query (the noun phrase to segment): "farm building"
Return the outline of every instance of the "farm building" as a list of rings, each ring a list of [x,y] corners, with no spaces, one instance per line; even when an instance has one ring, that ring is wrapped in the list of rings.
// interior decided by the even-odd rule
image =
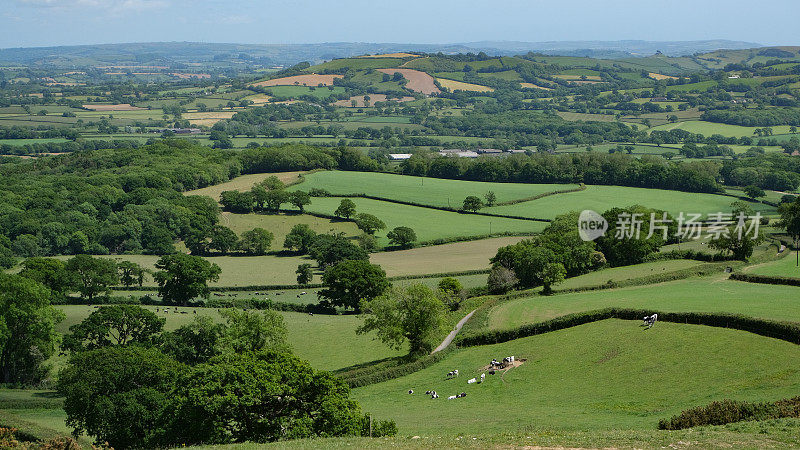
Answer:
[[[397,161],[398,160],[405,160],[409,159],[412,155],[410,154],[404,153],[401,153],[397,154],[389,154],[389,159]]]
[[[480,155],[477,152],[473,151],[453,151],[445,152],[447,151],[442,151],[438,153],[443,156],[451,156],[453,155],[459,157],[472,158],[476,158]]]
[[[488,149],[479,149],[478,148],[477,153],[482,154],[499,154],[503,153],[503,150],[499,149],[494,149],[490,148]]]

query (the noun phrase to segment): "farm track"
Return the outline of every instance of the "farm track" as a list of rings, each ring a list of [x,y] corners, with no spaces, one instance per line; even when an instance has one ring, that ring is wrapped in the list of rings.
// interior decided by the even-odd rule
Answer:
[[[442,343],[431,352],[431,354],[438,352],[445,349],[450,345],[461,329],[464,324],[469,320],[476,311],[477,310],[473,310],[469,313],[457,323],[454,330],[449,333]]]

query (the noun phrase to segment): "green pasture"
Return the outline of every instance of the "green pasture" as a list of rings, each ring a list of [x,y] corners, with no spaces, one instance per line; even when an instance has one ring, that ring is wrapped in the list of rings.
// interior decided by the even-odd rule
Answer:
[[[411,206],[363,198],[351,198],[356,205],[356,213],[367,213],[375,215],[386,224],[386,230],[379,232],[379,243],[383,245],[388,244],[384,234],[397,226],[408,226],[415,230],[419,243],[439,239],[476,236],[503,233],[533,233],[540,232],[546,224],[542,222],[479,215],[445,211],[428,208]],[[314,198],[311,205],[306,206],[306,211],[328,214],[332,215],[341,202],[341,198],[330,197],[328,198]]]
[[[365,409],[378,417],[393,417],[403,435],[454,435],[471,436],[556,429],[572,431],[624,429],[654,430],[659,419],[673,415],[684,409],[724,398],[754,401],[774,400],[796,395],[800,380],[800,349],[797,345],[740,331],[691,325],[659,323],[650,331],[640,327],[638,322],[612,319],[500,344],[463,349],[423,370],[404,377],[354,390],[353,395]],[[493,357],[499,359],[510,354],[525,362],[503,374],[487,375],[485,383],[468,384],[467,379],[481,375]],[[454,369],[459,369],[460,377],[447,381],[445,374]],[[441,397],[434,400],[422,393],[434,389]],[[467,397],[451,400],[446,397],[466,391]]]
[[[304,182],[294,187],[293,189],[309,190],[313,188],[321,188],[338,195],[344,195],[356,193],[435,206],[460,208],[465,197],[472,195],[482,197],[489,191],[493,191],[497,197],[497,202],[503,202],[531,197],[558,190],[575,189],[577,185],[548,184],[495,183],[427,178],[379,173],[324,171],[307,175]]]
[[[703,121],[688,121],[672,123],[659,126],[653,128],[650,130],[657,130],[668,131],[674,129],[679,129],[694,133],[702,134],[705,136],[710,136],[714,134],[718,134],[731,137],[741,137],[745,136],[752,137],[757,140],[758,136],[754,134],[754,130],[761,127],[748,127]],[[776,134],[789,134],[789,126],[774,126],[772,131]]]
[[[572,278],[567,278],[564,282],[557,284],[554,288],[558,290],[563,289],[572,289],[593,286],[597,286],[606,284],[610,281],[617,283],[633,279],[654,275],[668,273],[679,270],[697,267],[705,263],[693,260],[667,260],[645,263],[636,265],[611,268],[592,272]]]
[[[284,319],[289,333],[288,340],[295,354],[301,358],[307,360],[317,369],[330,370],[379,359],[398,355],[403,352],[394,351],[378,341],[373,339],[374,335],[356,335],[355,330],[361,323],[361,319],[355,315],[326,315],[289,312],[280,312]],[[166,318],[165,329],[169,331],[192,322],[197,315],[208,315],[216,321],[221,320],[216,308],[178,308],[178,313],[174,312],[175,308],[169,308],[170,313],[163,313],[164,307],[158,307],[158,316]],[[56,307],[65,313],[66,319],[57,326],[57,332],[66,333],[71,325],[79,323],[93,311],[93,307],[78,305],[64,305]],[[143,306],[155,313],[156,306]]]
[[[797,262],[797,256],[795,252],[788,249],[786,249],[787,254],[783,257],[774,261],[749,267],[745,270],[749,274],[769,276],[776,276],[800,278],[800,268]]]
[[[306,224],[314,231],[321,234],[330,233],[342,233],[346,236],[356,236],[361,233],[353,222],[339,221],[307,215],[291,214],[241,214],[223,213],[221,217],[221,223],[230,228],[239,235],[255,228],[262,228],[272,232],[275,237],[272,243],[272,250],[278,251],[283,249],[283,243],[286,236],[296,224]]]
[[[6,145],[19,146],[31,144],[40,144],[57,143],[61,143],[68,142],[68,140],[63,138],[33,138],[29,139],[0,139],[0,145]]]
[[[538,322],[566,314],[610,307],[649,309],[670,312],[714,312],[733,313],[769,319],[800,321],[800,302],[796,301],[800,293],[800,288],[791,286],[759,284],[728,280],[725,274],[708,277],[684,279],[651,285],[563,294],[546,297],[536,295],[504,302],[494,307],[489,316],[489,326],[494,329],[513,328],[523,324]]]
[[[737,199],[731,197],[711,194],[693,193],[667,190],[612,186],[591,185],[582,191],[559,194],[513,205],[485,208],[481,211],[503,214],[548,219],[567,212],[591,209],[601,213],[614,207],[624,207],[639,204],[647,207],[665,210],[676,217],[680,212],[705,214],[720,212],[730,212],[730,204]],[[767,212],[774,212],[774,208],[761,203],[750,203],[751,207],[756,211]]]

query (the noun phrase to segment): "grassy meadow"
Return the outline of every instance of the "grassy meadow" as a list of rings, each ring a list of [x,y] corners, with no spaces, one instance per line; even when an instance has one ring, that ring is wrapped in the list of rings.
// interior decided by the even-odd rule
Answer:
[[[504,233],[533,233],[540,232],[547,223],[526,220],[487,216],[471,214],[465,214],[362,198],[351,198],[356,205],[356,212],[374,214],[386,224],[386,230],[379,232],[381,245],[389,244],[384,234],[397,226],[407,226],[414,229],[419,242],[423,242],[440,239],[465,237]],[[312,203],[306,207],[307,211],[332,215],[341,202],[341,198],[312,198]]]
[[[393,417],[404,435],[485,435],[524,430],[568,430],[573,431],[623,429],[653,430],[660,418],[668,417],[684,409],[722,398],[765,401],[796,395],[796,387],[800,382],[800,346],[740,331],[663,322],[646,332],[637,322],[612,319],[504,343],[460,350],[428,368],[404,377],[354,390],[354,396],[366,410],[378,417]],[[527,361],[502,375],[488,375],[484,384],[467,384],[467,379],[480,375],[492,358],[501,358],[509,355]],[[462,376],[446,381],[445,373],[458,368]],[[421,393],[434,389],[442,396],[434,401]],[[466,391],[468,397],[447,401],[447,396]]]
[[[403,352],[394,351],[378,341],[373,339],[374,335],[356,335],[355,330],[361,323],[361,319],[355,315],[309,315],[304,313],[280,312],[284,319],[289,333],[288,340],[295,354],[308,361],[317,369],[332,370],[356,364],[398,355]],[[165,314],[162,307],[146,306],[143,307],[154,312],[159,309],[158,315],[166,319],[165,330],[173,330],[194,321],[194,310],[199,315],[207,315],[218,321],[222,319],[215,308],[177,308],[179,312],[175,313],[174,308],[170,308],[170,312]],[[71,325],[78,323],[94,311],[93,307],[81,305],[63,305],[57,307],[66,314],[66,319],[58,325],[57,332],[66,333]]]
[[[303,183],[296,185],[291,189],[309,190],[313,188],[326,189],[334,195],[360,194],[364,193],[373,196],[434,206],[460,208],[465,197],[472,195],[482,198],[487,192],[492,191],[496,194],[498,203],[521,199],[556,191],[577,188],[577,185],[567,184],[542,184],[496,183],[441,179],[379,173],[332,171],[322,171],[307,175]]]
[[[493,329],[505,329],[542,321],[567,314],[609,307],[648,309],[670,312],[714,312],[743,314],[749,316],[782,321],[800,321],[800,303],[796,301],[799,291],[798,287],[750,283],[729,280],[727,274],[721,273],[713,276],[672,281],[650,285],[563,294],[546,297],[536,295],[504,302],[494,307],[489,316],[489,327]]]
[[[494,213],[545,219],[551,219],[558,215],[573,211],[591,209],[601,213],[614,207],[624,207],[639,204],[647,207],[665,210],[677,217],[678,213],[700,213],[704,215],[717,212],[730,212],[730,204],[738,199],[727,196],[664,190],[628,187],[591,185],[582,191],[547,196],[536,200],[511,205],[486,208],[482,211]],[[774,213],[775,208],[761,203],[751,203],[752,210],[764,213]]]

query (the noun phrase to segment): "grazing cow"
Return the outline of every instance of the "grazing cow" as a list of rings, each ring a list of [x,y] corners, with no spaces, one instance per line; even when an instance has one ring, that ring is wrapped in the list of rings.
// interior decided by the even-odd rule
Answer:
[[[302,291],[300,295],[307,295],[307,292],[303,291]]]
[[[482,384],[485,380],[486,373],[482,373],[480,377],[480,381]]]
[[[463,398],[467,396],[466,392],[463,392],[459,395]]]
[[[477,379],[475,378],[473,378],[468,380],[468,384],[472,384],[477,382]]]
[[[437,399],[439,398],[438,394],[434,392],[431,396],[432,399]]]
[[[452,395],[448,397],[448,400],[452,400],[458,398],[458,396],[454,395]]]
[[[494,375],[495,373],[495,369],[490,369],[489,372],[490,375]]]
[[[414,391],[413,390],[409,390],[408,393],[409,394],[413,394]]]
[[[647,329],[652,328],[652,327],[655,323],[657,320],[658,316],[657,314],[653,314],[653,315],[644,317],[642,326],[646,326],[649,328]]]
[[[312,316],[314,315],[313,312],[309,312],[309,315]]]

